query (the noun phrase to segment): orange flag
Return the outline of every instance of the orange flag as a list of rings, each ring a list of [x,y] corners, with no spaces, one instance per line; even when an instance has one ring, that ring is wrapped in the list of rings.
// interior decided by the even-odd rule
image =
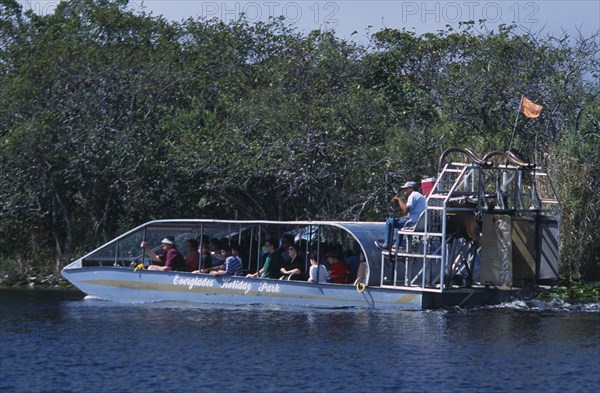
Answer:
[[[534,103],[525,97],[523,96],[521,101],[520,108],[520,112],[524,114],[526,117],[531,118],[536,118],[540,116],[543,107]]]

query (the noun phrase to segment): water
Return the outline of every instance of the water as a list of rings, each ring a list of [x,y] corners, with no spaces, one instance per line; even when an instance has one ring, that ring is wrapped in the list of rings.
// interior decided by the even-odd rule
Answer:
[[[570,305],[562,303],[524,302],[476,310],[451,310],[412,312],[397,312],[349,309],[331,310],[258,306],[232,306],[173,304],[123,305],[92,299],[83,300],[78,292],[26,290],[0,290],[0,392],[137,392],[141,391],[182,392],[224,391],[249,392],[312,392],[321,391],[344,392],[452,392],[542,391],[549,392],[598,392],[600,384],[600,304]]]

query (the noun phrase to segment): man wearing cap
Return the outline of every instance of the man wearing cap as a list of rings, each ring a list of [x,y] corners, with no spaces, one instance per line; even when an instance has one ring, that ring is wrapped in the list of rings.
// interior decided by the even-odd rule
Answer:
[[[159,261],[164,263],[164,266],[154,265],[149,265],[148,270],[172,271],[186,271],[187,269],[184,257],[175,247],[175,240],[173,236],[166,236],[161,242],[162,247],[165,252],[164,254],[155,254],[151,249],[147,247],[147,242],[142,241],[141,246],[152,261]]]
[[[397,195],[391,201],[397,203],[404,214],[401,218],[389,218],[386,222],[386,226],[385,239],[384,243],[377,241],[375,242],[376,246],[382,250],[389,250],[390,246],[390,240],[393,240],[394,233],[392,233],[392,239],[390,239],[390,232],[394,232],[395,231],[391,228],[398,229],[404,228],[408,222],[408,226],[414,226],[418,220],[420,215],[426,208],[426,200],[424,196],[416,190],[417,184],[412,181],[407,181],[401,188],[407,202],[405,203],[403,199]],[[401,242],[401,237],[398,242]]]

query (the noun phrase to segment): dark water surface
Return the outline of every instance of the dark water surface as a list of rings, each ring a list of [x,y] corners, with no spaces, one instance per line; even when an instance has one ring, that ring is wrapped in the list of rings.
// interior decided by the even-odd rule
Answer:
[[[396,312],[352,309],[332,310],[281,307],[168,304],[123,305],[92,299],[83,300],[79,292],[0,289],[0,392],[188,392],[219,391],[263,392],[328,391],[351,392],[498,392],[529,391],[560,392],[598,392],[600,384],[600,304],[572,305],[561,303],[519,302],[494,308],[413,312]]]

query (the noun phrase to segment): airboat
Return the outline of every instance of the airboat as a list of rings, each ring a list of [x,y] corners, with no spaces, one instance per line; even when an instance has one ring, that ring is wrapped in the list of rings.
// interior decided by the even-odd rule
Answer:
[[[178,219],[149,221],[127,232],[65,266],[61,274],[85,294],[98,298],[123,303],[174,302],[230,304],[263,304],[285,306],[335,308],[349,307],[417,310],[448,307],[477,307],[533,297],[540,287],[553,284],[558,278],[561,208],[547,170],[517,157],[510,152],[492,151],[480,157],[468,149],[454,147],[445,151],[440,158],[437,177],[422,180],[422,188],[428,205],[415,224],[398,231],[404,241],[395,249],[381,252],[373,243],[385,234],[385,222],[224,220],[208,219]],[[178,249],[183,250],[186,240],[214,238],[241,245],[241,257],[245,270],[254,271],[260,268],[266,238],[280,238],[284,235],[293,236],[306,262],[311,251],[319,256],[319,263],[325,263],[324,254],[334,252],[345,260],[349,270],[347,283],[316,283],[294,280],[212,275],[178,271],[156,271],[143,268],[151,263],[140,249],[141,241],[158,246],[166,235],[174,236]],[[354,285],[357,262],[361,253],[368,267],[365,279]]]

